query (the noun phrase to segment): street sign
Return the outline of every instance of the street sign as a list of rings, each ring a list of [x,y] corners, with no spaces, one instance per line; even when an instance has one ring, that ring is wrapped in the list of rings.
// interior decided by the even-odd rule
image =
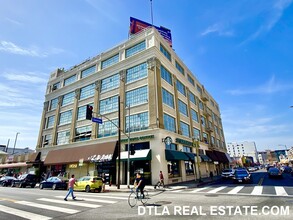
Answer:
[[[101,118],[98,118],[92,117],[92,122],[93,122],[97,123],[102,124],[103,122]]]

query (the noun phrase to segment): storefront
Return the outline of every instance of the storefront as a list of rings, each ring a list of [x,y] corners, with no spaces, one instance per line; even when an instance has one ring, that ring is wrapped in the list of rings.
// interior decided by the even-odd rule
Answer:
[[[209,167],[210,171],[213,171],[214,175],[220,175],[222,170],[229,167],[229,160],[224,152],[216,151],[210,151],[206,150],[206,155],[212,160],[213,164],[209,164]]]

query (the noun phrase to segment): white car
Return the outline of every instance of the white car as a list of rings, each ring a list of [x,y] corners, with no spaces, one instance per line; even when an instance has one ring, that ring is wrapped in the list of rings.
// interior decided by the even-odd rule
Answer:
[[[234,170],[235,169],[224,169],[222,172],[221,176],[224,178],[231,178],[233,176]]]

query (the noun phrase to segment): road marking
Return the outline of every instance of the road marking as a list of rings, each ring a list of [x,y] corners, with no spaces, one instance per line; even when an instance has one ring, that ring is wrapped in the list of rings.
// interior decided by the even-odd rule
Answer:
[[[204,188],[199,188],[192,191],[190,192],[193,193],[205,190],[206,189],[211,188],[209,187],[202,187]]]
[[[100,205],[90,204],[77,201],[69,201],[71,200],[65,201],[63,199],[63,201],[55,199],[41,198],[37,200],[43,201],[55,203],[64,204],[83,207],[94,208],[98,208],[102,206]]]
[[[115,199],[128,200],[128,194],[127,197],[122,197],[108,196],[94,195],[87,195],[85,194],[81,196],[86,197],[91,197],[104,198]]]
[[[216,193],[226,188],[228,186],[222,186],[220,187],[219,187],[208,192],[206,193]]]
[[[264,178],[263,176],[258,183],[259,186],[261,186],[263,182]]]
[[[37,203],[30,202],[26,201],[19,201],[15,203],[19,204],[33,207],[40,208],[50,210],[58,212],[61,212],[69,214],[74,214],[79,212],[79,211],[71,209],[59,207],[57,206],[53,206]]]
[[[53,218],[49,217],[32,213],[25,211],[24,211],[17,209],[11,208],[6,206],[0,205],[0,211],[3,212],[8,213],[6,214],[11,214],[15,216],[19,216],[19,217],[31,220],[49,220]]]
[[[184,190],[180,189],[182,190],[175,190],[171,192],[182,192]]]
[[[117,203],[117,201],[105,200],[98,199],[92,198],[85,198],[79,197],[76,199],[81,200],[96,202],[105,203],[112,204]],[[64,196],[56,196],[54,197],[60,198],[64,198]]]
[[[276,195],[281,196],[288,196],[287,192],[285,191],[284,187],[281,187],[275,186]]]
[[[238,186],[236,187],[227,193],[230,194],[237,194],[240,190],[244,188],[244,186]]]
[[[255,186],[252,192],[251,191],[251,195],[262,195],[263,187],[264,186]]]

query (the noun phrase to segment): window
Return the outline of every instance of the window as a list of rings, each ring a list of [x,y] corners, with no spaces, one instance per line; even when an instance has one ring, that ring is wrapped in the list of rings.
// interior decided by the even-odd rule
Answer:
[[[198,139],[199,141],[200,139],[200,130],[196,128],[193,128],[193,134],[194,138]]]
[[[209,143],[208,136],[208,134],[203,132],[203,142],[207,144]]]
[[[53,116],[48,117],[47,120],[47,124],[46,128],[50,128],[54,126],[55,118],[54,114]]]
[[[206,127],[206,118],[203,116],[201,116],[201,123],[203,127]]]
[[[164,114],[164,124],[165,130],[171,131],[172,132],[176,132],[175,118],[174,118],[171,116],[167,114]]]
[[[95,92],[95,84],[91,84],[85,87],[81,88],[80,95],[80,100],[93,96]]]
[[[163,47],[161,43],[160,46],[160,50],[169,61],[171,61],[171,54],[166,50],[164,46]]]
[[[169,178],[178,177],[180,176],[179,167],[179,161],[167,161],[168,171],[168,176]]]
[[[52,91],[54,91],[60,88],[61,85],[60,82],[56,82],[58,83],[53,84],[52,89]]]
[[[115,96],[108,98],[100,101],[100,114],[110,113],[111,112],[118,111],[118,96]]]
[[[70,92],[72,93],[65,94],[63,97],[62,102],[62,106],[73,103],[74,101],[75,92]]]
[[[126,106],[132,106],[141,104],[149,102],[148,101],[148,90],[147,86],[143,86],[145,87],[141,87],[137,89],[136,89],[126,92]]]
[[[215,106],[214,102],[210,99],[211,105],[214,106]]]
[[[199,122],[198,117],[198,115],[196,111],[192,109],[191,108],[191,112],[192,120],[197,122],[198,123]]]
[[[171,85],[172,85],[172,76],[170,72],[163,66],[161,64],[161,78],[162,78],[166,81]]]
[[[197,89],[200,94],[202,94],[202,90],[200,86],[198,85],[197,84]]]
[[[126,74],[126,83],[128,83],[136,81],[143,78],[147,77],[147,65],[146,63],[142,63],[142,64],[135,66],[129,69],[127,69]]]
[[[50,110],[53,110],[57,108],[58,102],[58,98],[54,98],[56,99],[52,99],[51,102],[50,106]]]
[[[78,108],[77,119],[77,120],[81,120],[86,119],[86,106],[82,106]],[[89,105],[93,107],[93,103],[89,104]]]
[[[52,135],[50,134],[46,135],[44,137],[43,147],[47,146],[51,144],[52,144]]]
[[[59,125],[63,125],[66,124],[71,123],[72,119],[72,110],[67,111],[62,113],[60,113],[60,116]]]
[[[190,92],[189,93],[189,100],[196,105],[196,99],[194,94]]]
[[[214,126],[214,128],[216,132],[217,135],[219,135],[218,127],[216,126]]]
[[[178,80],[176,82],[177,90],[182,94],[185,96],[186,96],[185,86]]]
[[[95,73],[96,68],[95,64],[94,66],[88,68],[82,71],[81,72],[81,78],[84,78],[88,76],[93,74],[94,73]]]
[[[195,85],[195,84],[193,79],[189,74],[188,76],[188,80],[194,87]]]
[[[215,142],[215,139],[212,135],[211,140],[211,142],[214,146]]]
[[[191,147],[185,146],[183,146],[183,150],[181,151],[185,152],[192,153],[192,151]]]
[[[74,75],[64,80],[64,86],[66,86],[70,84],[71,84],[76,81],[76,75]]]
[[[203,101],[199,101],[199,108],[202,110],[204,110],[204,106],[202,102]]]
[[[114,65],[114,64],[119,62],[119,54],[117,54],[111,57],[106,60],[102,61],[102,63],[101,68],[104,69],[112,65]]]
[[[104,92],[114,89],[119,87],[120,81],[120,76],[118,73],[114,75],[109,77],[102,80],[101,81],[101,93]]]
[[[174,108],[174,99],[173,95],[166,90],[167,89],[162,88],[163,103],[173,108]]]
[[[190,137],[189,125],[181,121],[180,122],[181,131],[182,135],[189,137]]]
[[[165,144],[165,148],[169,150],[177,150],[177,144],[172,143],[169,145]]]
[[[70,131],[61,131],[63,132],[58,132],[57,135],[57,145],[68,144],[69,142],[70,135]]]
[[[93,126],[89,125],[87,126],[76,128],[75,141],[77,142],[81,141],[90,140],[91,137],[92,127]]]
[[[187,177],[189,175],[194,175],[194,162],[188,161],[184,161],[185,165],[185,169]]]
[[[125,120],[126,120],[126,132],[128,132],[130,127],[130,130],[130,132],[143,130],[147,129],[149,125],[149,121],[148,112],[143,112],[145,113],[134,114],[136,115],[130,115],[130,126],[129,125],[129,116],[127,116]]]
[[[127,49],[126,50],[126,58],[136,54],[141,51],[145,50],[146,48],[146,44],[144,40],[143,42],[141,42],[135,45],[134,46]]]
[[[184,70],[182,66],[176,61],[175,60],[175,65],[177,69],[178,69],[180,73],[184,75]]]
[[[117,134],[118,132],[118,127],[117,129],[118,123],[118,119],[113,119],[111,123],[111,121],[104,121],[102,125],[101,123],[99,126],[98,136],[99,138],[102,137],[113,136]]]
[[[187,105],[183,102],[180,100],[178,100],[178,102],[179,112],[186,116],[187,118],[188,116]]]

